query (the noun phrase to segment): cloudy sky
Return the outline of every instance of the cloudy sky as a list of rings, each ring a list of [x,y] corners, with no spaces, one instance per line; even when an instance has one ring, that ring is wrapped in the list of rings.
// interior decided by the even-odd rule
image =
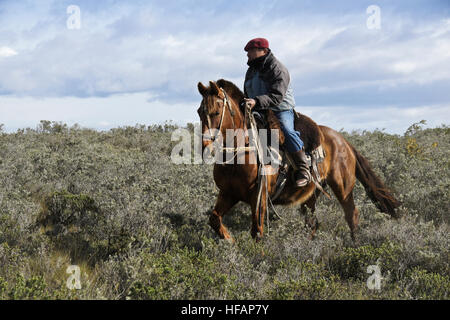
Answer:
[[[401,134],[413,123],[424,119],[432,127],[450,123],[450,0],[363,1],[261,0],[255,1],[167,0],[163,1],[63,0],[16,1],[0,0],[0,121],[8,132],[27,127],[35,128],[40,120],[60,121],[101,130],[126,125],[162,123],[169,120],[179,124],[198,121],[196,111],[200,101],[196,83],[226,78],[242,88],[247,59],[243,48],[249,39],[256,37],[268,38],[273,52],[289,69],[295,94],[296,110],[310,116],[320,124],[349,131],[383,129],[387,132]],[[376,5],[380,12],[367,10],[370,5]],[[77,6],[79,13],[71,8]]]

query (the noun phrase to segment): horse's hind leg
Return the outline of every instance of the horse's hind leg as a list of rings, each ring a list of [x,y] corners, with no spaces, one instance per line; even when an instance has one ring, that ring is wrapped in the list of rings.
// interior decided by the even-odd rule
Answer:
[[[356,241],[356,234],[359,222],[359,212],[355,205],[353,195],[353,189],[356,181],[354,175],[352,179],[350,176],[346,176],[346,178],[342,178],[332,177],[328,182],[333,191],[341,205],[345,213],[345,218],[350,229],[351,237],[354,242]]]
[[[341,193],[339,195],[335,193],[340,203],[343,208],[345,213],[345,217],[346,221],[349,226],[352,240],[356,243],[356,233],[358,228],[359,220],[359,212],[354,203],[353,192],[351,192],[345,197],[343,197]]]
[[[345,218],[350,228],[351,236],[352,240],[356,243],[356,232],[358,227],[359,221],[359,212],[357,208],[355,206],[353,197],[353,193],[350,193],[348,197],[342,201],[341,200],[341,204],[344,210],[345,214]]]
[[[209,223],[210,225],[219,236],[220,238],[228,240],[233,242],[233,240],[228,231],[226,227],[223,225],[222,220],[223,217],[238,201],[231,197],[229,197],[220,192],[217,199],[215,206],[210,216]]]
[[[317,218],[315,215],[315,209],[317,197],[314,193],[306,202],[301,205],[301,209],[300,210],[302,215],[304,215],[305,221],[305,227],[309,228],[311,230],[310,239],[313,240],[315,236],[315,234],[319,226],[319,223]],[[311,212],[311,216],[308,216],[308,209],[306,208],[309,208]]]

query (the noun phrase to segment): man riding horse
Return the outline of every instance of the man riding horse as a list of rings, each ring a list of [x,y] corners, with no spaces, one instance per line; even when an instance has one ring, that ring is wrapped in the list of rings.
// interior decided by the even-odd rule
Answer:
[[[304,149],[304,144],[300,137],[300,133],[294,129],[294,112],[295,102],[289,74],[287,69],[273,54],[270,49],[268,40],[261,38],[256,38],[249,41],[244,49],[247,53],[249,67],[245,76],[244,91],[246,97],[244,101],[257,111],[261,111],[271,109],[280,122],[280,125],[285,137],[285,141],[284,145],[287,152],[289,152],[294,163],[298,170],[295,173],[295,182],[297,187],[305,187],[311,180],[311,176]]]
[[[249,68],[247,72],[244,86],[245,94],[231,82],[223,79],[210,82],[209,88],[199,82],[197,86],[203,100],[197,111],[202,124],[202,150],[214,143],[216,135],[211,135],[211,130],[215,129],[224,137],[228,130],[243,132],[248,128],[246,118],[248,108],[243,111],[239,104],[244,101],[255,110],[266,110],[269,119],[272,113],[279,119],[284,138],[284,146],[287,152],[291,154],[293,159],[293,166],[299,168],[295,180],[287,178],[280,194],[275,195],[280,171],[267,175],[260,175],[260,165],[250,160],[255,154],[247,150],[241,153],[245,161],[241,164],[235,162],[215,163],[213,173],[214,180],[219,191],[214,207],[210,213],[209,224],[221,239],[233,240],[223,222],[223,217],[236,204],[241,201],[250,205],[252,213],[251,236],[258,240],[263,236],[265,216],[268,208],[268,203],[274,200],[273,204],[284,205],[307,204],[310,209],[314,211],[316,198],[315,193],[319,183],[308,183],[311,178],[303,147],[311,153],[311,162],[316,159],[314,150],[318,150],[319,146],[323,149],[323,158],[319,170],[313,170],[315,178],[325,182],[332,190],[345,212],[345,218],[349,226],[352,239],[356,241],[356,233],[359,222],[359,212],[354,203],[353,192],[357,178],[362,183],[369,197],[381,211],[389,214],[396,219],[401,214],[396,210],[401,204],[375,173],[367,159],[363,156],[338,132],[328,127],[316,124],[306,116],[294,112],[294,99],[288,71],[272,54],[267,40],[261,38],[251,40],[244,49],[247,51]],[[230,148],[237,156],[240,143],[236,141]],[[303,134],[303,142],[300,138],[300,133],[294,129],[294,119]],[[311,132],[315,133],[315,139],[311,139]],[[264,177],[265,183],[257,183]]]

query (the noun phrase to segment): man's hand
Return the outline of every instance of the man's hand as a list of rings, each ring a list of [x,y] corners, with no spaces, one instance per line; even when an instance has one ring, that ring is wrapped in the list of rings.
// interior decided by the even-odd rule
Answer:
[[[256,101],[253,99],[246,99],[248,98],[244,99],[245,103],[250,106],[250,109],[254,108],[255,104],[256,106]]]

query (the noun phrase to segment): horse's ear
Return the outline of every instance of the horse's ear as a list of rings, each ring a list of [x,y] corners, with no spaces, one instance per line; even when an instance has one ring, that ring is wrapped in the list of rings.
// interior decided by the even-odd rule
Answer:
[[[219,95],[220,89],[216,83],[217,82],[210,81],[210,86],[212,90],[213,94],[218,95]]]
[[[200,82],[198,82],[198,89],[199,93],[203,96],[205,96],[208,91],[207,87],[206,87]]]

